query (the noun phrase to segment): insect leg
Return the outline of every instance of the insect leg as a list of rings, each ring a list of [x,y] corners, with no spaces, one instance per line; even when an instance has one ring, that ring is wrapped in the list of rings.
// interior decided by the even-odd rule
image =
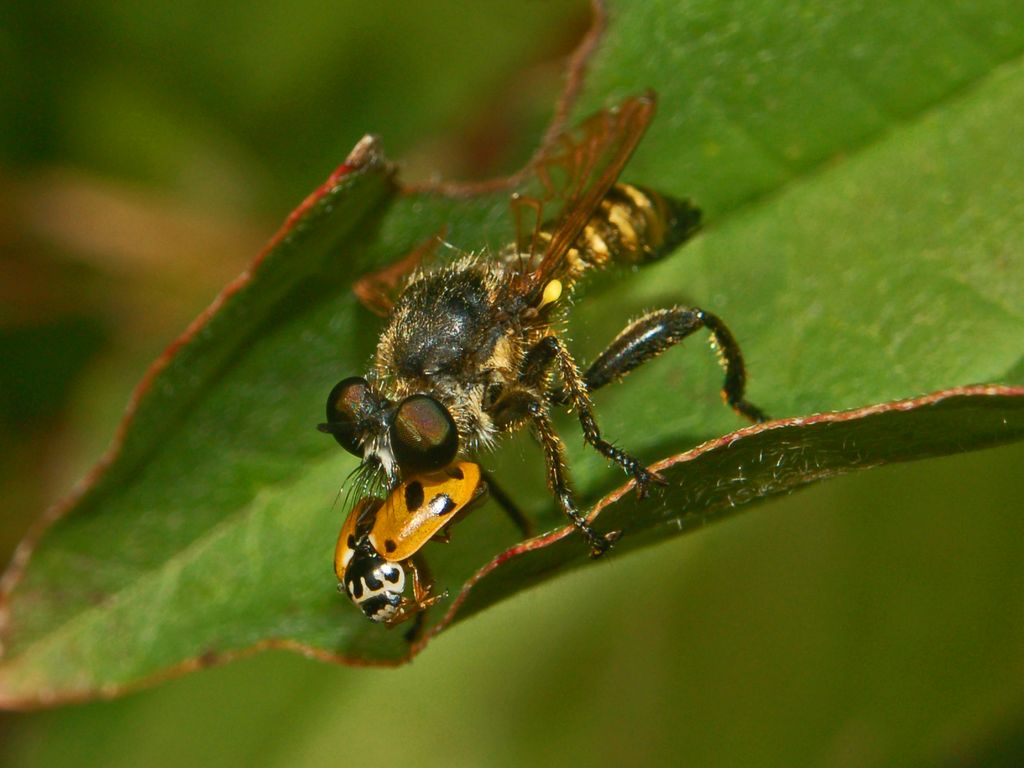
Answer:
[[[746,372],[738,343],[723,322],[715,315],[698,308],[675,307],[667,309],[655,310],[629,324],[588,368],[583,377],[588,390],[593,391],[611,382],[620,380],[639,365],[658,356],[663,352],[702,328],[706,328],[710,333],[710,340],[725,374],[722,390],[723,400],[737,413],[754,422],[766,421],[768,417],[760,408],[745,399]],[[553,402],[568,402],[569,395],[562,390],[553,394]]]
[[[573,492],[569,483],[562,442],[555,432],[545,404],[537,399],[529,403],[528,410],[536,435],[545,452],[546,464],[548,472],[548,485],[555,496],[563,512],[587,539],[591,547],[590,556],[595,559],[608,550],[621,534],[618,530],[605,535],[598,534],[588,523],[577,509]]]
[[[524,538],[528,538],[534,536],[534,531],[532,523],[526,515],[520,510],[511,497],[506,493],[489,472],[482,471],[483,477],[489,492],[492,497],[519,529]]]
[[[353,291],[362,305],[375,314],[386,317],[392,309],[394,298],[400,286],[406,279],[421,263],[430,259],[444,239],[444,230],[429,238],[400,260],[381,269],[363,276],[356,280],[353,286]]]
[[[441,599],[444,595],[428,597],[433,585],[433,579],[423,557],[414,556],[407,559],[405,564],[412,576],[413,588],[413,596],[416,607],[420,610],[429,606]]]
[[[411,629],[406,633],[405,638],[411,642],[418,637],[422,629],[425,610],[447,596],[447,591],[438,595],[430,596],[433,581],[428,568],[424,559],[418,554],[403,561],[402,565],[411,575],[413,587],[413,600],[404,599],[398,612],[387,622],[389,626],[394,626],[415,616],[414,624]]]
[[[639,460],[602,438],[593,410],[585,380],[571,355],[560,340],[553,336],[547,336],[539,342],[534,349],[543,345],[548,354],[558,362],[567,397],[576,411],[583,431],[585,441],[601,454],[617,464],[635,479],[637,492],[641,499],[647,495],[649,487],[652,483],[664,484],[660,476],[646,468]]]

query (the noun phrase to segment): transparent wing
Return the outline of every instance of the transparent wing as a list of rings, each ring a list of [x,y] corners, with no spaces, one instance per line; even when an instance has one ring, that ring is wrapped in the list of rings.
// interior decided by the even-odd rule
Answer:
[[[517,231],[517,248],[524,257],[522,270],[529,275],[531,284],[542,286],[566,273],[569,267],[567,255],[600,203],[614,184],[643,135],[654,113],[655,99],[652,92],[628,99],[616,108],[595,113],[574,130],[560,135],[529,171],[536,192],[532,194],[520,193],[513,195],[511,203]]]

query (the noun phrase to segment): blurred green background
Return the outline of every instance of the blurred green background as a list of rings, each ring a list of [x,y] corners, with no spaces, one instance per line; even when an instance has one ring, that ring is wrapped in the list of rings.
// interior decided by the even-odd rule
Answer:
[[[360,761],[423,765],[677,762],[694,765],[1017,765],[1024,760],[1024,529],[1019,478],[1024,448],[1015,447],[845,477],[643,553],[590,568],[518,597],[445,634],[410,666],[398,670],[338,669],[280,653],[265,654],[113,701],[41,713],[0,715],[0,765],[337,765]],[[108,442],[132,387],[150,361],[252,256],[294,205],[329,173],[364,132],[379,133],[407,179],[487,177],[516,167],[537,140],[562,84],[564,58],[588,28],[589,11],[583,2],[366,4],[353,2],[149,3],[137,8],[111,2],[38,4],[7,1],[0,10],[0,212],[0,563],[6,559],[34,515],[67,491]]]

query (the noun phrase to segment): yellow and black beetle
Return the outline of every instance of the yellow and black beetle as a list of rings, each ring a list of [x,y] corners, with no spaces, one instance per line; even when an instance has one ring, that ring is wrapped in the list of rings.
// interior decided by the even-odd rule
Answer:
[[[402,622],[433,604],[444,596],[430,596],[431,583],[427,569],[418,554],[423,545],[433,538],[447,539],[447,529],[485,490],[479,465],[464,461],[455,463],[443,470],[402,481],[384,500],[372,496],[360,499],[350,512],[340,532],[335,553],[335,570],[340,586],[369,619],[391,626]],[[405,596],[407,570],[412,575],[413,591],[412,599]]]

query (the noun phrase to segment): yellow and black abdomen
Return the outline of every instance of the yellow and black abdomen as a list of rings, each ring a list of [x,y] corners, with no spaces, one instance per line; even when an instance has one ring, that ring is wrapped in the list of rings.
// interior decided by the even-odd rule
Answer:
[[[678,200],[651,190],[620,182],[612,187],[601,202],[575,244],[570,258],[577,262],[573,271],[579,274],[589,267],[602,268],[611,262],[627,265],[635,265],[659,259],[693,236],[700,228],[701,212],[690,201]]]

